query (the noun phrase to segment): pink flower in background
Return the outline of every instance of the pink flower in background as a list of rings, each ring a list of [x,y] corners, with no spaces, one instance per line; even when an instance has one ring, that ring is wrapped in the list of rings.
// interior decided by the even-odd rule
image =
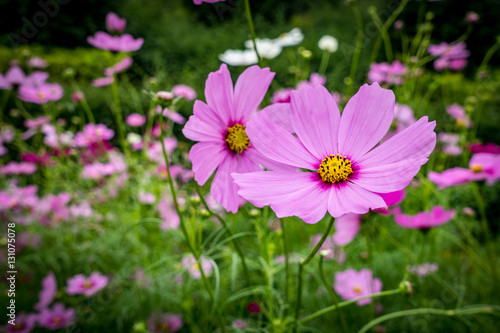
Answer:
[[[290,103],[291,94],[294,89],[290,88],[287,88],[276,91],[272,96],[271,99],[271,103],[275,104],[276,103]]]
[[[47,308],[42,309],[39,314],[37,319],[40,326],[47,329],[51,330],[55,330],[59,329],[73,325],[76,321],[76,317],[75,310],[72,308],[66,309],[62,303],[56,303],[51,309]]]
[[[461,106],[456,103],[446,107],[446,110],[449,115],[453,117],[457,121],[457,125],[462,126],[469,128],[473,126],[472,122],[466,114],[465,109]]]
[[[479,153],[483,153],[500,154],[500,148],[497,144],[491,143],[482,144],[478,143],[474,143],[476,144],[471,144],[468,148],[471,153],[474,154]]]
[[[438,134],[438,140],[444,143],[443,150],[443,152],[447,155],[453,156],[457,156],[461,154],[463,150],[461,149],[463,148],[458,145],[460,138],[461,137],[457,134],[442,132]]]
[[[48,62],[43,59],[40,57],[35,56],[28,59],[27,64],[29,67],[36,68],[45,68],[48,66]]]
[[[252,172],[243,174],[232,173],[241,196],[258,207],[269,205],[280,218],[294,215],[299,217],[307,223],[315,223],[322,219],[327,211],[336,218],[348,213],[365,214],[369,209],[386,208],[386,203],[377,193],[395,192],[405,188],[427,160],[436,143],[435,122],[428,122],[427,117],[423,117],[411,126],[380,145],[376,146],[390,128],[394,115],[394,95],[392,91],[380,88],[378,84],[362,86],[347,104],[341,116],[333,98],[322,85],[315,88],[305,87],[300,91],[292,93],[291,108],[291,120],[296,136],[273,124],[266,113],[260,112],[248,122],[247,133],[253,146],[268,158],[295,167],[317,172],[275,171]]]
[[[146,122],[146,117],[137,113],[132,113],[126,118],[126,122],[129,126],[134,127],[139,127],[145,124]]]
[[[151,143],[147,150],[147,155],[150,160],[160,165],[165,165],[165,162],[162,149],[161,141],[156,141]],[[173,151],[177,148],[177,140],[174,138],[165,138],[164,143],[167,156],[171,155]]]
[[[201,279],[201,274],[199,266],[195,258],[192,254],[188,254],[183,257],[181,263],[182,261],[182,266],[186,269],[193,279]],[[201,254],[200,259],[201,263],[205,276],[210,276],[212,273],[213,267],[212,263],[208,260]]]
[[[258,314],[262,312],[261,306],[256,302],[254,301],[255,302],[250,302],[247,306],[247,311],[251,314]]]
[[[172,88],[172,92],[175,96],[182,97],[186,100],[189,101],[196,99],[197,95],[195,91],[190,87],[186,85],[182,84],[178,84],[180,85],[176,85]]]
[[[42,104],[46,103],[50,101],[57,101],[61,99],[64,93],[63,89],[59,84],[55,83],[45,83],[39,86],[23,85],[19,88],[18,95],[20,99],[26,102],[34,103],[38,104]]]
[[[88,43],[97,48],[111,51],[120,52],[133,52],[138,50],[141,48],[144,41],[142,38],[134,39],[130,34],[126,34],[119,36],[112,36],[104,32],[100,31],[95,34],[95,36],[89,36],[87,39]]]
[[[114,135],[114,130],[110,129],[103,124],[97,124],[89,123],[84,126],[83,131],[76,133],[74,143],[78,147],[87,147],[94,143],[98,143],[112,139]]]
[[[384,137],[383,141],[387,140],[396,134],[402,131],[411,125],[416,122],[413,111],[408,105],[405,105],[396,103],[394,110],[394,118],[392,126],[393,130],[388,132],[386,136]]]
[[[361,225],[362,219],[362,215],[358,214],[349,213],[344,215],[340,217],[335,220],[335,232],[332,239],[335,244],[339,246],[344,246],[350,243],[355,237],[359,232]]]
[[[116,174],[121,174],[127,170],[127,165],[123,155],[117,152],[113,152],[109,154],[109,161],[105,163],[99,162],[95,162],[84,165],[80,178],[84,179],[92,179],[96,180]]]
[[[298,82],[296,86],[296,90],[300,90],[301,89],[305,86],[315,87],[320,86],[324,86],[326,83],[326,77],[321,75],[317,73],[311,73],[309,81],[302,81]]]
[[[37,168],[36,164],[27,162],[16,162],[12,161],[6,164],[7,165],[0,166],[0,174],[3,175],[26,175],[33,174],[37,169]]]
[[[13,66],[7,71],[5,75],[5,79],[11,87],[14,86],[18,86],[23,84],[26,78],[26,76],[24,72],[19,66],[15,65],[16,66]]]
[[[39,311],[49,306],[55,298],[57,291],[57,282],[54,273],[50,272],[42,281],[42,289],[39,294],[39,302],[33,306],[34,308]]]
[[[430,55],[439,57],[434,61],[434,68],[439,71],[449,68],[455,71],[459,71],[463,69],[467,64],[467,59],[470,55],[470,52],[466,48],[466,44],[463,42],[454,45],[443,42],[439,44],[433,44],[429,45],[428,50]]]
[[[488,185],[491,185],[497,182],[500,178],[500,155],[488,153],[478,153],[473,155],[469,163],[469,169],[461,168],[457,167],[443,171],[441,174],[433,171],[429,172],[429,180],[438,185],[438,189],[442,189],[451,186],[459,185],[474,181],[478,181],[485,180]]]
[[[82,294],[88,297],[93,295],[105,287],[106,287],[109,281],[109,278],[103,275],[98,272],[93,272],[89,277],[85,277],[83,274],[79,274],[67,280],[68,287],[67,285],[66,291],[69,295]]]
[[[328,237],[323,244],[320,249],[325,259],[333,260],[333,259],[337,260],[339,264],[343,264],[346,258],[346,254],[338,248],[335,245],[332,237]],[[317,234],[310,237],[311,241],[310,240],[311,249],[318,243],[322,236],[321,234]]]
[[[39,246],[41,238],[39,234],[33,234],[28,231],[22,231],[17,237],[17,241],[16,239],[17,245],[21,250],[26,247],[36,248]]]
[[[235,320],[231,323],[234,324],[232,325],[238,328],[247,328],[248,326],[249,325],[245,322],[241,320]]]
[[[392,207],[400,204],[404,199],[406,195],[406,191],[404,189],[402,190],[393,192],[385,193],[378,193],[386,203],[387,207]],[[396,210],[398,209],[376,209],[377,212],[383,215],[389,215],[393,214],[398,211]]]
[[[33,129],[37,129],[41,127],[42,125],[50,123],[50,118],[42,116],[40,117],[39,117],[31,119],[26,119],[24,123],[24,125],[28,128]]]
[[[211,192],[217,201],[228,211],[236,213],[238,209],[240,200],[237,187],[231,177],[231,173],[236,172],[242,173],[261,170],[261,165],[270,169],[280,168],[279,164],[270,160],[257,151],[247,136],[245,128],[250,117],[258,108],[263,99],[274,76],[268,68],[262,69],[257,66],[248,67],[239,77],[234,88],[227,65],[223,64],[217,72],[210,73],[206,82],[205,95],[207,103],[197,100],[194,105],[194,115],[190,117],[183,130],[183,134],[188,138],[194,141],[200,141],[191,148],[190,155],[196,180],[199,185],[204,185],[217,168],[217,172],[212,182]]]
[[[418,275],[420,277],[424,277],[429,275],[432,273],[436,272],[438,269],[438,264],[434,263],[424,263],[420,265],[408,266],[407,267],[407,271],[410,273],[414,275]]]
[[[69,207],[70,212],[71,216],[76,218],[83,217],[88,217],[92,216],[93,212],[92,208],[87,200],[82,200],[80,204],[74,204]]]
[[[6,189],[0,191],[0,219],[8,221],[13,221],[22,224],[30,224],[34,218],[32,213],[37,205],[39,200],[37,193],[38,188],[35,186],[17,187],[16,182],[14,181],[10,181]]]
[[[466,18],[465,19],[468,24],[473,24],[478,22],[480,18],[479,15],[475,12],[471,11],[466,14]]]
[[[71,94],[71,98],[74,103],[78,103],[84,100],[85,98],[85,96],[83,92],[81,91],[76,91]]]
[[[368,296],[382,291],[382,284],[381,280],[377,278],[373,278],[373,274],[371,270],[367,269],[363,269],[359,272],[353,269],[349,269],[343,272],[339,272],[335,274],[335,279],[334,290],[345,300],[350,300],[365,296]],[[366,305],[371,303],[372,299],[369,298],[358,301],[356,304],[360,306]]]
[[[39,155],[35,153],[21,153],[21,159],[25,162],[36,164],[38,166],[42,167],[46,167],[54,165],[55,163],[51,161],[51,155],[47,152],[44,153]]]
[[[175,123],[179,124],[183,124],[187,121],[186,120],[182,115],[177,112],[169,110],[168,108],[164,108],[162,113],[162,107],[159,105],[157,105],[156,108],[157,113],[162,114],[163,114],[163,116],[171,120]]]
[[[138,197],[139,201],[140,202],[144,204],[154,204],[156,200],[156,198],[154,194],[147,192],[141,192]]]
[[[105,76],[108,77],[126,70],[127,69],[133,64],[133,59],[130,57],[125,57],[117,63],[111,67],[106,68],[104,71]]]
[[[116,14],[112,12],[111,12],[107,14],[106,19],[106,26],[107,30],[111,33],[122,33],[124,30],[126,26],[126,19],[121,18]]]
[[[161,218],[164,222],[160,224],[160,228],[163,230],[178,229],[180,225],[180,219],[175,208],[173,200],[169,198],[164,198],[158,202],[158,206],[157,208],[159,212]]]
[[[30,333],[35,327],[37,320],[37,314],[31,313],[27,314],[22,312],[17,314],[15,320],[15,325],[6,324],[5,328],[5,332],[10,333]]]
[[[35,208],[34,214],[37,218],[39,222],[45,225],[52,225],[56,224],[69,220],[70,216],[68,204],[71,200],[71,194],[63,192],[58,195],[49,194],[45,196],[39,200]]]
[[[203,2],[210,3],[214,3],[222,1],[226,1],[224,0],[193,0],[193,3],[197,5],[201,5]]]
[[[181,316],[176,314],[162,313],[160,314],[155,314],[149,317],[148,321],[148,330],[152,333],[162,333],[166,332],[170,333],[174,333],[180,330],[183,326],[183,322]]]
[[[403,77],[407,71],[407,67],[400,62],[396,60],[392,64],[386,63],[372,63],[370,66],[370,70],[368,74],[368,79],[370,83],[375,83],[391,85],[401,85],[403,82]]]
[[[113,76],[106,76],[108,77],[99,78],[92,81],[91,84],[94,87],[101,87],[111,85],[114,81],[115,80]]]
[[[443,207],[439,206],[435,206],[430,212],[422,212],[412,216],[407,215],[399,213],[395,217],[395,222],[399,225],[405,228],[414,229],[424,230],[444,224],[451,220],[455,214],[455,210],[450,210],[446,211]]]

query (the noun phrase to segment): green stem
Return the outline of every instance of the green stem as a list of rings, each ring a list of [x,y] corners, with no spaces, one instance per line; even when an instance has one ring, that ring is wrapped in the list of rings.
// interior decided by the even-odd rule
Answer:
[[[363,31],[363,23],[358,1],[354,0],[350,3],[352,4],[355,17],[357,25],[357,39],[350,71],[350,76],[349,74],[350,79],[347,86],[346,90],[346,94],[349,98],[352,94],[354,82],[359,62],[363,41],[364,32]]]
[[[500,50],[500,41],[499,41],[490,48],[487,52],[481,63],[480,67],[479,65],[478,73],[484,72],[490,60],[494,54],[499,48]]]
[[[259,66],[262,67],[262,58],[261,58],[257,49],[256,39],[256,35],[253,22],[250,5],[249,0],[245,0],[245,7],[246,17],[251,37],[254,48],[258,61]]]
[[[88,103],[86,99],[86,98],[85,94],[83,98],[80,102],[80,103],[82,107],[86,113],[89,122],[94,123],[96,122],[94,116]],[[81,91],[80,87],[74,78],[71,79],[71,84],[73,88],[73,89],[76,93],[77,91],[82,92],[82,89]]]
[[[214,216],[218,219],[225,229],[229,236],[232,240],[231,241],[236,251],[242,262],[243,269],[247,283],[250,284],[249,272],[248,269],[245,256],[238,243],[236,239],[232,238],[233,234],[227,225],[227,222],[218,214],[212,211],[208,205],[203,195],[199,186],[196,186],[196,190],[204,207],[208,211],[210,215]]]
[[[328,50],[324,50],[323,53],[320,65],[318,72],[318,74],[323,75],[326,71],[329,61],[330,53]]]
[[[369,331],[373,327],[385,321],[396,318],[408,316],[428,314],[436,315],[449,316],[455,316],[470,315],[484,313],[488,314],[493,314],[500,311],[494,306],[485,305],[485,306],[455,309],[451,310],[446,310],[431,308],[422,308],[400,311],[395,312],[382,316],[371,321],[364,326],[358,333],[363,333]]]
[[[402,290],[398,289],[391,290],[382,292],[361,297],[347,301],[342,302],[337,305],[333,305],[320,310],[308,316],[300,321],[301,324],[303,324],[327,313],[346,306],[352,304],[356,303],[361,300],[380,297],[398,294],[402,292]]]
[[[335,220],[332,216],[320,240],[309,254],[305,259],[300,261],[299,263],[298,278],[297,297],[295,313],[295,319],[294,332],[298,331],[297,330],[298,319],[300,311],[302,292],[302,275],[304,266],[308,264],[312,260],[323,244],[328,236],[333,226]]]
[[[393,60],[393,55],[390,38],[388,34],[386,28],[385,30],[383,24],[376,12],[375,7],[370,7],[368,11],[373,20],[377,27],[384,42],[384,44],[386,52],[386,57],[388,62],[392,62]]]
[[[118,89],[118,85],[116,77],[111,86],[111,90],[113,98],[113,107],[112,109],[115,117],[118,135],[122,148],[124,152],[128,158],[128,146],[126,142],[125,135],[125,127],[121,111],[120,101]]]
[[[327,280],[324,272],[323,265],[324,257],[325,256],[321,255],[319,261],[319,269],[320,277],[332,300],[333,300],[334,304],[338,309],[339,306],[338,299],[332,286]],[[348,332],[346,324],[343,316],[341,312],[339,310],[337,313],[340,324],[344,333]]]
[[[289,275],[290,277],[289,270],[289,263],[288,252],[289,254],[288,247],[286,237],[286,232],[285,223],[283,219],[280,219],[280,223],[282,231],[283,253],[284,251],[285,261],[285,303],[288,303],[289,295]]]
[[[17,98],[15,98],[15,102],[16,106],[20,112],[20,113],[25,119],[29,119],[33,118],[27,111],[24,106],[21,100]]]
[[[5,109],[6,106],[10,96],[11,91],[9,90],[5,90],[3,93],[3,95],[0,110],[0,126],[3,122],[3,116],[4,112],[5,114],[7,113]]]

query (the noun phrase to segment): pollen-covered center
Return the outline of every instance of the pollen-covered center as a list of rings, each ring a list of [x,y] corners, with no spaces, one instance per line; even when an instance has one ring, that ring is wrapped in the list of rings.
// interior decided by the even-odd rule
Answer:
[[[482,171],[482,166],[479,164],[473,164],[470,168],[474,173],[478,173]]]
[[[318,171],[323,181],[331,183],[334,183],[347,180],[350,175],[353,174],[351,163],[345,156],[343,157],[339,154],[335,155],[331,155],[324,158],[319,166]]]
[[[229,149],[233,152],[237,153],[241,153],[249,147],[250,141],[245,131],[245,125],[237,124],[228,128],[228,133],[225,140],[227,142]]]

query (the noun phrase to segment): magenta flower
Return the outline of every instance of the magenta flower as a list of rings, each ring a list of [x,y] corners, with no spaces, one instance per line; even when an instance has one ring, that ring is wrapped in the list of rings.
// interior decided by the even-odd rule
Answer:
[[[110,85],[114,82],[115,78],[112,76],[105,76],[107,77],[98,78],[92,81],[91,84],[94,87],[101,87]]]
[[[439,57],[434,61],[434,68],[439,71],[449,68],[455,71],[459,71],[463,69],[467,64],[467,59],[470,55],[470,52],[466,48],[466,44],[463,42],[453,45],[443,42],[437,45],[433,44],[429,45],[428,50],[429,54]]]
[[[87,39],[88,43],[97,48],[117,52],[133,52],[138,50],[141,48],[144,41],[142,38],[135,39],[129,34],[118,36],[112,36],[104,32],[100,31],[95,34],[95,36],[89,36]]]
[[[17,66],[13,66],[6,72],[5,76],[5,80],[12,86],[18,86],[23,84],[26,78],[26,76],[24,72],[20,67],[16,65]]]
[[[185,255],[182,259],[182,266],[187,269],[188,273],[190,274],[193,279],[200,279],[201,275],[200,268],[195,258],[192,254],[188,254],[190,255]],[[212,273],[213,267],[212,263],[208,260],[201,254],[200,259],[201,263],[205,276],[210,276]]]
[[[188,138],[194,141],[201,141],[192,147],[190,154],[196,181],[202,186],[217,168],[217,172],[212,182],[211,192],[215,199],[228,211],[236,213],[238,209],[240,200],[237,187],[230,175],[233,171],[242,173],[261,170],[260,165],[273,169],[279,167],[277,163],[270,160],[257,151],[246,133],[246,126],[251,114],[256,111],[263,99],[274,76],[268,68],[262,69],[257,66],[249,67],[239,76],[233,91],[233,84],[226,64],[222,64],[217,72],[210,73],[206,82],[205,95],[207,103],[197,100],[194,105],[194,115],[190,117],[183,130],[183,134]]]
[[[457,125],[465,127],[470,128],[473,126],[472,122],[466,114],[464,108],[458,104],[456,104],[456,103],[446,107],[446,109],[447,113],[455,119],[456,119]]]
[[[48,66],[48,62],[43,59],[40,57],[35,56],[28,59],[27,64],[29,67],[36,68],[44,68]]]
[[[111,67],[106,68],[104,72],[105,76],[108,77],[121,72],[129,68],[133,63],[133,59],[130,57],[125,57],[117,63]]]
[[[476,143],[469,146],[469,148],[470,152],[474,154],[479,153],[483,153],[500,154],[500,148],[497,144],[491,143],[482,144],[478,143]]]
[[[85,96],[83,92],[81,91],[76,91],[71,94],[71,98],[74,103],[78,103],[84,100],[85,98]]]
[[[169,108],[164,108],[162,112],[162,107],[159,105],[157,105],[156,108],[157,113],[160,114],[160,113],[164,115],[163,116],[171,120],[175,123],[179,124],[183,124],[187,121],[186,120],[182,115],[177,112],[167,109]]]
[[[19,88],[19,92],[18,94],[20,99],[27,102],[39,104],[43,104],[52,101],[56,101],[61,99],[64,93],[63,89],[59,84],[55,83],[45,83],[39,86],[29,85],[23,85]]]
[[[258,207],[269,205],[280,218],[294,215],[299,217],[307,223],[315,223],[322,219],[327,211],[336,218],[348,213],[365,214],[369,209],[386,208],[386,203],[377,193],[395,192],[406,187],[428,158],[436,143],[435,124],[424,117],[403,131],[376,147],[391,126],[394,114],[394,95],[392,91],[380,88],[378,84],[362,86],[356,95],[351,98],[341,115],[332,97],[322,85],[315,88],[305,87],[300,91],[292,93],[290,117],[296,136],[273,124],[266,113],[260,112],[248,122],[247,133],[254,147],[267,157],[275,161],[315,172],[277,171],[263,171],[232,175],[240,189],[238,193],[244,198]]]
[[[305,86],[315,87],[320,85],[324,86],[326,82],[326,77],[321,75],[317,73],[311,73],[309,81],[302,81],[298,82],[296,86],[296,90],[300,90],[301,89]]]
[[[107,141],[113,138],[114,134],[114,131],[108,128],[103,124],[94,124],[90,123],[85,125],[82,132],[78,132],[75,136],[74,143],[77,147],[88,147],[93,144],[97,143],[98,144],[103,141]]]
[[[176,314],[163,313],[161,314],[155,314],[149,317],[148,322],[148,330],[153,333],[174,333],[180,330],[183,326],[183,322],[181,316]]]
[[[146,117],[137,113],[132,113],[126,118],[126,122],[129,126],[134,127],[139,127],[145,124],[146,122]]]
[[[2,166],[0,166],[0,175],[26,175],[33,174],[37,169],[37,168],[36,164],[27,162],[16,162],[12,161]]]
[[[429,275],[432,273],[436,272],[438,269],[438,264],[434,263],[424,263],[420,265],[408,266],[407,267],[407,271],[410,273],[414,275],[418,275],[420,277],[424,277]]]
[[[407,215],[403,214],[396,214],[395,218],[395,222],[399,225],[405,228],[413,229],[426,230],[446,223],[452,219],[455,213],[455,210],[446,211],[443,207],[439,206],[435,206],[430,213],[426,212],[422,212],[412,216]]]
[[[13,325],[7,324],[5,328],[5,332],[10,333],[30,333],[35,327],[37,320],[37,314],[32,314],[34,313],[27,314],[23,312],[22,312],[17,315],[16,316],[15,321],[15,325]]]
[[[126,26],[126,20],[121,18],[116,14],[112,12],[111,12],[107,14],[106,19],[106,26],[107,30],[111,33],[122,33]]]
[[[433,171],[429,172],[429,180],[438,185],[438,189],[442,189],[451,186],[459,185],[474,181],[478,181],[485,180],[488,185],[491,185],[497,182],[500,178],[500,155],[488,153],[478,153],[473,155],[469,163],[469,169],[461,168],[457,167],[443,171],[441,174]]]
[[[393,192],[385,193],[378,193],[382,198],[385,202],[388,207],[392,207],[400,204],[404,199],[406,195],[406,193],[404,189],[402,190]],[[383,215],[389,215],[393,214],[398,211],[395,209],[376,209],[377,212]]]
[[[42,289],[39,294],[39,302],[33,306],[34,308],[39,311],[49,306],[55,298],[57,291],[57,282],[54,275],[51,271],[42,281]]]
[[[292,88],[287,88],[276,91],[272,96],[271,99],[271,103],[275,104],[276,103],[290,103],[291,94],[293,90]]]
[[[358,214],[349,213],[342,216],[336,219],[335,224],[335,232],[332,238],[334,243],[339,246],[344,246],[350,243],[355,237],[359,233],[361,225],[362,219],[362,215]]]
[[[349,269],[343,272],[339,272],[335,274],[335,279],[334,290],[345,300],[355,299],[360,297],[372,295],[372,294],[381,292],[382,288],[382,282],[377,278],[373,278],[373,274],[371,270],[367,269],[363,269],[359,272],[353,269]],[[372,299],[367,298],[357,302],[358,307],[372,303]]]
[[[76,218],[83,217],[88,217],[92,216],[93,212],[92,208],[87,200],[81,200],[83,201],[79,204],[74,204],[69,207],[70,212],[71,216]]]
[[[401,85],[403,82],[403,75],[407,72],[407,67],[400,62],[396,60],[392,64],[386,63],[372,63],[370,66],[370,70],[368,74],[368,79],[370,83],[375,83],[391,85]]]
[[[182,84],[178,84],[180,85],[176,85],[172,88],[172,92],[175,96],[182,97],[188,101],[196,99],[197,95],[195,91],[190,87],[186,85]]]
[[[68,204],[71,199],[71,194],[64,192],[57,195],[49,194],[45,196],[38,202],[36,207],[34,213],[37,218],[39,222],[45,225],[52,225],[60,223],[63,221],[67,221],[70,218]]]
[[[74,308],[65,309],[64,305],[60,303],[56,303],[51,309],[47,308],[42,309],[38,316],[38,322],[40,326],[46,328],[50,330],[55,330],[59,329],[73,325],[76,321],[76,316]]]
[[[67,285],[66,291],[69,295],[82,294],[88,297],[93,295],[105,287],[109,283],[109,278],[103,275],[98,272],[93,272],[89,277],[85,277],[83,274],[79,274],[67,280],[68,287]]]

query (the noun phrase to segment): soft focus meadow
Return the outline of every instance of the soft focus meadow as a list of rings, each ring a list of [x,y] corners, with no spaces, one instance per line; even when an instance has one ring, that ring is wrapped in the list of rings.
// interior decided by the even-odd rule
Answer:
[[[203,0],[71,2],[59,0],[7,1],[2,5],[0,51],[0,247],[2,330],[6,332],[437,332],[497,332],[500,326],[500,64],[499,5],[495,0],[473,1],[297,1]]]

